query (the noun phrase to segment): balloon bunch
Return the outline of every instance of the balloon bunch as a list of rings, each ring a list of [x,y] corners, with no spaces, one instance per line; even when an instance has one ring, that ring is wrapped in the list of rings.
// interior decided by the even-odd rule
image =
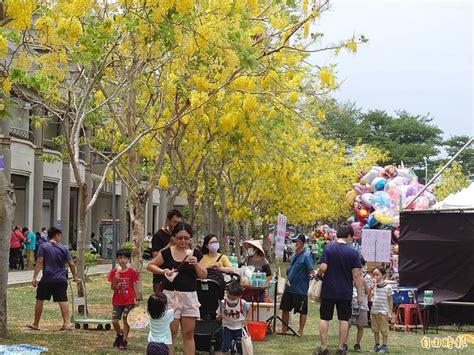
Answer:
[[[326,225],[321,225],[317,227],[316,228],[313,234],[313,240],[328,240],[326,241],[333,240],[336,236],[336,230],[332,228],[325,224]]]
[[[424,186],[418,183],[418,179],[411,169],[403,168],[397,168],[391,164],[383,168],[378,166],[373,166],[370,171],[360,176],[358,182],[353,184],[354,189],[350,191],[346,194],[346,199],[355,215],[356,222],[352,223],[356,239],[359,237],[363,228],[370,229],[391,229],[399,224],[399,212],[400,208],[416,195]],[[421,210],[426,209],[435,204],[436,200],[431,191],[425,191],[416,201],[410,204],[409,209]]]

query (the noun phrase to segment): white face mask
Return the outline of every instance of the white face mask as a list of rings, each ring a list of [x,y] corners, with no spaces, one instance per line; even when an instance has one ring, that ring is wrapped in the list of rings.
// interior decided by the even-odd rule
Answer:
[[[239,300],[230,300],[226,294],[225,299],[226,301],[229,306],[233,307],[237,305],[238,301]]]
[[[219,246],[220,246],[218,242],[212,242],[214,243],[209,243],[208,245],[208,249],[213,252],[217,252],[219,250]]]
[[[247,249],[247,253],[249,256],[253,256],[255,254],[255,250],[253,248],[249,248]]]

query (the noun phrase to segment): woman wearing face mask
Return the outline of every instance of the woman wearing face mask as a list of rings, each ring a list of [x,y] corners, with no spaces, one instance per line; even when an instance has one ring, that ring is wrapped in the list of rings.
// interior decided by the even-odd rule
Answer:
[[[243,265],[248,266],[254,266],[255,268],[254,272],[257,273],[258,272],[265,273],[267,277],[271,276],[271,272],[270,265],[268,261],[265,257],[264,251],[262,247],[262,242],[259,240],[250,240],[244,242],[243,245],[244,249],[246,250],[247,256],[239,265],[239,267]],[[264,302],[265,296],[265,291],[261,291],[258,295],[259,302]],[[251,301],[251,295],[245,290],[243,297],[246,300]]]
[[[219,250],[220,246],[217,236],[213,234],[209,234],[204,238],[203,245],[201,250],[203,255],[203,264],[208,268],[216,269],[216,270],[224,272],[234,272],[234,271],[230,262],[226,255],[220,253]]]
[[[239,266],[245,265],[250,266],[255,266],[255,272],[261,272],[265,273],[267,277],[271,276],[271,272],[270,265],[268,261],[265,257],[264,251],[262,247],[262,244],[260,240],[251,240],[243,242],[243,246],[246,250],[247,256],[242,262]]]

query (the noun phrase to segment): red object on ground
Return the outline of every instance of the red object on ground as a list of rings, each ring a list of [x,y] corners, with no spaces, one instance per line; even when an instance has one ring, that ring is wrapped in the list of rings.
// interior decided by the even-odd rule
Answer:
[[[423,319],[418,304],[400,304],[398,308],[396,313],[394,327],[394,331],[400,328],[405,330],[405,332],[410,332],[411,329],[420,327],[420,329],[423,329]],[[403,319],[403,324],[400,318],[402,315]]]
[[[266,334],[267,324],[266,322],[253,322],[249,321],[247,324],[248,331],[251,337],[252,341],[263,341],[265,337]]]

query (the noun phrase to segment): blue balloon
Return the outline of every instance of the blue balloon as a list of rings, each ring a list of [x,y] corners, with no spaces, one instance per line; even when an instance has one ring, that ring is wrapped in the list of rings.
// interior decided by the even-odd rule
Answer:
[[[367,220],[367,224],[368,228],[372,228],[378,225],[379,223],[375,218],[374,213],[371,213],[368,218]]]
[[[378,191],[373,194],[372,199],[372,204],[373,208],[377,209],[378,208],[385,207],[390,208],[391,203],[390,196],[384,191]]]

